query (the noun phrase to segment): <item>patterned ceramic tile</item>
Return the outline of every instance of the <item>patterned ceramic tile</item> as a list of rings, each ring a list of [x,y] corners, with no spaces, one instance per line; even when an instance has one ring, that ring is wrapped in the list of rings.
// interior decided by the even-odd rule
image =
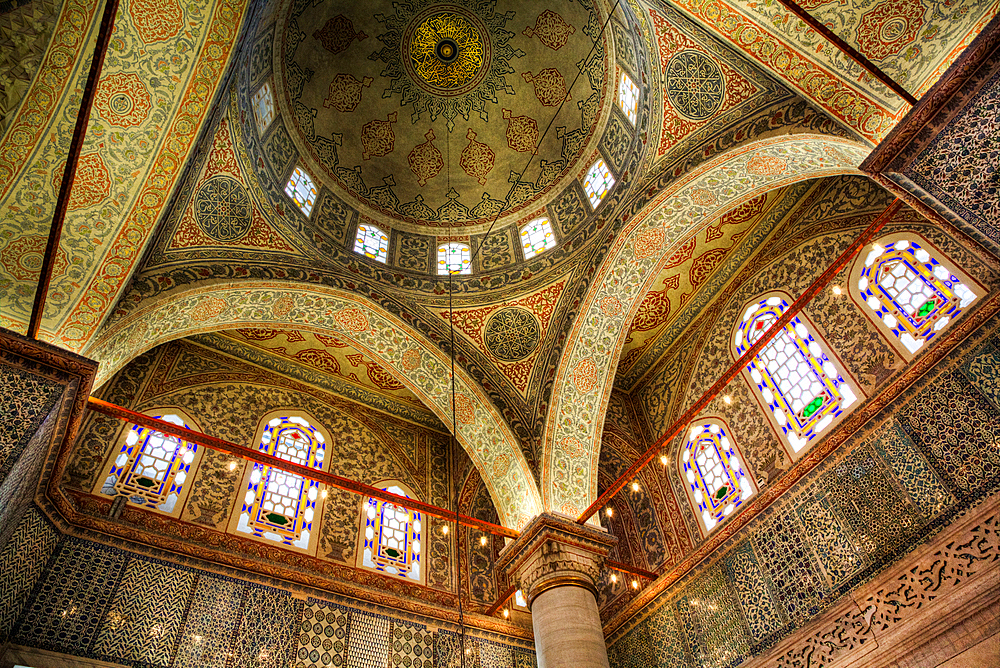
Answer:
[[[778,604],[787,610],[790,617],[798,623],[817,613],[823,606],[827,597],[823,579],[809,553],[809,546],[802,527],[795,512],[779,510],[764,520],[753,536],[755,552],[759,554],[773,584]]]
[[[27,441],[34,434],[42,420],[51,410],[62,391],[62,386],[53,381],[42,378],[23,370],[4,364],[0,368],[0,404],[3,408],[0,424],[0,482],[2,482]]]
[[[954,498],[920,452],[914,446],[899,424],[893,421],[872,441],[872,445],[882,460],[886,463],[909,497],[917,512],[926,519],[934,518],[955,502]]]
[[[14,638],[20,644],[74,654],[87,655],[128,558],[125,553],[91,544],[77,539],[65,539],[61,545],[24,613]]]
[[[351,618],[348,648],[348,668],[366,668],[387,665],[389,653],[389,644],[392,622],[389,618],[361,612],[353,613]]]
[[[955,372],[941,377],[900,410],[898,417],[913,443],[921,449],[938,471],[944,474],[952,485],[964,494],[977,494],[1000,474],[1000,412],[976,391],[965,375]]]
[[[170,662],[170,654],[179,634],[194,581],[194,575],[192,571],[133,557],[126,567],[93,646],[92,653],[120,662],[138,662],[166,668]]]
[[[293,668],[316,668],[328,666],[345,666],[351,613],[341,608],[317,601],[310,601],[304,608],[299,628]]]
[[[242,615],[233,646],[234,655],[229,664],[230,668],[284,668],[290,664],[293,647],[293,638],[299,619],[302,602],[293,598],[286,592],[249,584],[242,605]]]
[[[390,644],[389,668],[434,668],[434,634],[423,625],[394,620],[392,624]]]
[[[669,605],[662,605],[647,621],[648,637],[653,661],[652,665],[659,666],[676,666],[680,668],[690,665],[685,650],[685,645],[682,632],[676,621],[674,609]]]
[[[483,639],[477,639],[476,642],[478,650],[479,664],[480,668],[513,668],[513,658],[511,650],[509,646]]]
[[[719,666],[733,665],[749,655],[749,643],[744,619],[733,597],[722,569],[715,566],[693,580],[676,603],[677,619],[685,631],[689,648],[702,665]]]
[[[239,618],[244,586],[237,582],[204,574],[199,574],[193,593],[190,607],[172,668],[224,668],[231,653],[230,644]]]
[[[615,668],[649,668],[652,664],[653,657],[646,622],[637,625],[616,643],[615,653],[616,657]]]
[[[17,525],[10,539],[0,554],[0,642],[5,641],[24,605],[26,600],[42,573],[48,559],[58,543],[59,536],[55,529],[33,508],[29,508]]]
[[[785,616],[779,611],[750,541],[744,541],[741,545],[732,551],[724,564],[734,588],[734,596],[739,602],[748,625],[748,630],[751,640],[759,643],[782,629],[787,623]]]
[[[836,587],[849,576],[860,570],[867,562],[857,540],[827,499],[820,496],[805,499],[796,509],[798,516],[816,556],[827,575],[831,587]]]
[[[961,371],[978,391],[993,405],[994,409],[1000,411],[1000,375],[996,372],[1000,365],[1000,350],[994,342],[987,342],[968,357],[960,367]]]

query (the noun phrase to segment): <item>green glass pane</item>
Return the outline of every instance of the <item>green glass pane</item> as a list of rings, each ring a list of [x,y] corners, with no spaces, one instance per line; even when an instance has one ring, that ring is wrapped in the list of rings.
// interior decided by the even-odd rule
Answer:
[[[265,517],[271,522],[278,525],[283,526],[288,523],[288,519],[281,515],[274,513],[268,513]]]
[[[142,477],[137,480],[137,484],[145,488],[150,488],[157,484],[155,481],[147,477]]]
[[[820,396],[812,400],[805,408],[803,414],[805,418],[810,418],[823,404],[826,396]]]
[[[936,301],[932,299],[933,300],[929,300],[922,305],[918,311],[917,316],[921,318],[926,316],[932,312],[936,306]]]

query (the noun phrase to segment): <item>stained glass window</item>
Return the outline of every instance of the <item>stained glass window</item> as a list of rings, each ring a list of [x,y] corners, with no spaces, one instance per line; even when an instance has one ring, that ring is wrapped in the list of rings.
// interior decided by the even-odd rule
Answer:
[[[587,195],[593,208],[596,208],[610,189],[614,186],[615,180],[603,159],[599,159],[589,170],[584,181],[584,188]]]
[[[520,235],[525,259],[529,259],[542,252],[547,249],[555,247],[556,241],[550,224],[547,218],[539,218],[530,222],[520,229]]]
[[[637,121],[637,110],[639,95],[639,89],[634,83],[628,75],[622,72],[618,92],[618,101],[620,106],[632,124],[635,125]]]
[[[364,505],[364,527],[362,555],[362,565],[373,570],[422,582],[422,524],[421,513],[387,502],[369,498]],[[409,494],[396,484],[383,487],[385,491],[409,498]]]
[[[514,597],[515,601],[515,605],[522,608],[526,608],[528,607],[526,599],[521,589],[516,589]]]
[[[125,495],[133,504],[170,514],[175,514],[180,511],[179,501],[183,501],[185,483],[193,476],[192,465],[197,454],[197,445],[146,427],[135,425],[127,433],[125,441],[111,465],[110,470],[101,488],[101,493],[112,496]],[[181,417],[175,414],[153,416],[168,422],[187,428],[188,426]]]
[[[469,246],[461,243],[447,243],[438,247],[438,275],[459,274],[471,274],[471,252]]]
[[[294,170],[287,183],[285,189],[286,194],[291,198],[307,217],[310,215],[317,196],[317,190],[312,178],[301,166],[297,165]]]
[[[892,336],[912,355],[957,317],[978,297],[974,291],[912,236],[884,245],[874,244],[865,259],[856,283],[859,299]]]
[[[387,261],[388,235],[376,227],[366,224],[361,224],[358,227],[354,250],[359,253],[384,263]]]
[[[745,470],[739,454],[724,424],[714,420],[696,422],[689,430],[687,442],[682,454],[683,475],[687,481],[693,503],[706,531],[711,531],[717,524],[730,515],[754,494],[754,487]]]
[[[275,117],[275,104],[270,82],[266,82],[252,95],[252,107],[253,107],[259,135],[263,135]]]
[[[752,383],[780,431],[794,452],[800,451],[857,400],[856,394],[822,345],[813,335],[801,316],[797,316],[773,338],[747,367]],[[734,351],[739,357],[756,342],[780,317],[790,304],[783,296],[770,296],[750,304],[744,312],[734,337]]]
[[[320,487],[318,483],[274,467],[255,463],[249,473],[236,530],[297,548],[308,549],[316,516]],[[308,467],[322,470],[325,454],[325,436],[303,417],[289,416],[270,419],[264,427],[259,446],[261,452]]]

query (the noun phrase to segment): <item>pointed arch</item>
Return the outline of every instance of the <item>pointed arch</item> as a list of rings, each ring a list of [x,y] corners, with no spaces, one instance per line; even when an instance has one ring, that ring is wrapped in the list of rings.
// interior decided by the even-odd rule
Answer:
[[[850,407],[856,407],[864,396],[858,387],[843,370],[844,366],[805,313],[801,312],[786,325],[743,370],[743,375],[756,399],[760,402],[766,417],[792,459],[799,458],[818,436],[845,417]],[[743,306],[730,339],[730,351],[733,361],[737,360],[779,319],[792,303],[792,298],[784,292],[773,291],[757,297]]]
[[[420,512],[398,506],[390,502],[367,498],[361,505],[356,566],[382,573],[412,580],[423,585],[426,581],[426,564],[423,555],[425,520]],[[384,480],[373,485],[383,490],[413,499],[420,499],[407,485],[397,480]]]
[[[634,216],[619,234],[592,279],[572,327],[556,375],[543,441],[542,470],[542,496],[546,509],[573,515],[582,512],[597,496],[597,469],[604,416],[622,347],[637,310],[670,254],[731,208],[768,191],[812,178],[859,173],[857,167],[867,154],[868,148],[849,140],[813,134],[800,134],[759,140],[727,151],[673,182]]]
[[[965,312],[968,306],[987,291],[930,242],[915,232],[907,231],[884,236],[863,249],[852,265],[848,288],[852,299],[897,352],[908,360],[912,360],[925,344]]]
[[[722,418],[702,417],[689,424],[684,447],[678,453],[678,466],[680,474],[686,483],[685,488],[694,513],[699,519],[699,526],[704,537],[739,509],[756,493],[756,488],[729,425]]]
[[[86,353],[101,364],[95,383],[97,388],[138,355],[158,345],[195,334],[245,327],[303,330],[339,336],[378,362],[419,398],[448,428],[452,427],[451,368],[447,355],[406,323],[364,297],[344,290],[296,283],[252,280],[237,283],[196,287],[164,297],[139,308],[104,328]],[[460,368],[456,369],[457,438],[483,476],[504,526],[519,529],[542,510],[539,491],[518,442],[482,387]]]

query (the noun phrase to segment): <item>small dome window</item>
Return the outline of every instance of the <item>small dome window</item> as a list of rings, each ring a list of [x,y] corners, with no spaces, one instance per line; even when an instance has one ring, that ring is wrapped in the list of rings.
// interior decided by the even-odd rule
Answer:
[[[285,190],[286,194],[291,198],[307,218],[310,215],[316,200],[317,194],[317,189],[311,176],[307,173],[303,167],[297,165],[293,171],[286,185]]]
[[[626,73],[622,71],[619,85],[618,96],[618,101],[619,105],[632,124],[635,125],[637,121],[637,112],[639,96],[639,89]]]
[[[388,235],[377,227],[366,224],[360,224],[358,228],[355,242],[354,251],[383,263],[387,262]]]
[[[471,254],[470,247],[465,244],[452,242],[438,246],[438,275],[461,274],[471,274]]]
[[[520,236],[525,259],[529,259],[546,250],[556,246],[556,242],[549,219],[543,217],[533,220],[522,227],[520,231]]]
[[[274,98],[272,90],[269,81],[263,84],[252,96],[252,105],[259,135],[263,135],[274,119],[276,114]]]
[[[603,159],[599,159],[589,170],[584,181],[584,189],[594,210],[598,206],[605,196],[615,184],[615,180]]]

